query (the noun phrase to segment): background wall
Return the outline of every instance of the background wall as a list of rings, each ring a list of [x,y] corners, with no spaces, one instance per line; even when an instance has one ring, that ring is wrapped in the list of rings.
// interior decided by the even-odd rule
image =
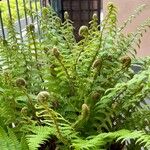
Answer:
[[[132,22],[134,23],[129,24],[126,29],[125,32],[130,32],[135,31],[136,27],[141,23],[147,18],[150,17],[150,0],[103,0],[103,10],[105,11],[107,6],[107,3],[110,2],[110,1],[115,3],[118,7],[118,18],[119,24],[128,18],[128,17],[138,6],[142,4],[146,4],[147,6],[143,12]],[[142,57],[145,56],[149,55],[150,57],[150,28],[149,30],[144,36],[142,39],[141,47],[142,48],[138,49],[138,56]],[[105,15],[106,12],[104,12]]]

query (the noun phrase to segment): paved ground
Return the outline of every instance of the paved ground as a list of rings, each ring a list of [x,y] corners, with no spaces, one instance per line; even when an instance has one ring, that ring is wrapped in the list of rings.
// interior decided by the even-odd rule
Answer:
[[[20,20],[21,24],[22,33],[24,36],[24,32],[26,28],[26,22],[24,18]],[[17,32],[20,33],[20,30],[19,25],[17,20],[14,25]],[[28,24],[32,23],[31,18],[29,17],[27,18]],[[4,31],[4,32],[7,38],[7,29],[5,26]],[[0,36],[2,36],[2,32],[1,25],[0,26]],[[34,20],[34,24],[37,24],[36,20],[35,22]]]

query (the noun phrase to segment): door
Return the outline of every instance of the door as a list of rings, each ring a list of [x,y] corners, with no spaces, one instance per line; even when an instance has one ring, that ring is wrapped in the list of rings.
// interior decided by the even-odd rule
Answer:
[[[88,23],[92,17],[93,14],[96,13],[99,19],[99,23],[100,21],[101,4],[101,0],[63,0],[61,1],[62,3],[62,15],[66,10],[69,13],[70,17],[70,18],[74,23],[75,30],[75,34],[77,35],[79,28],[82,25],[88,25]]]

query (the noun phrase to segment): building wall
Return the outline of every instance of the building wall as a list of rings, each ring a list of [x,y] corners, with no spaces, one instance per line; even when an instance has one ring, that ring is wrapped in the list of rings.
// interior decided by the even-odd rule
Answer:
[[[104,11],[106,10],[107,4],[109,1],[114,2],[118,7],[118,23],[120,26],[122,22],[127,19],[130,14],[132,14],[132,13],[138,6],[142,4],[146,4],[147,6],[143,12],[132,22],[134,23],[129,24],[124,32],[126,33],[135,31],[136,27],[141,23],[147,18],[150,17],[150,0],[103,0],[103,5]],[[150,56],[150,28],[149,30],[144,36],[142,39],[141,47],[142,48],[138,49],[138,55],[139,57]],[[104,12],[105,15],[106,12]]]

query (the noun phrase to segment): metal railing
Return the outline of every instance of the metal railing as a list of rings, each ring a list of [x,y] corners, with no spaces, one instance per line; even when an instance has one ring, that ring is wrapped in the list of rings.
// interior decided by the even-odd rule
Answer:
[[[8,19],[13,20],[14,20],[14,24],[16,30],[19,34],[21,39],[23,39],[23,32],[25,31],[25,27],[29,24],[32,23],[36,24],[38,33],[40,34],[39,21],[39,17],[37,14],[35,19],[32,12],[34,12],[40,15],[42,7],[46,7],[47,5],[51,4],[51,1],[49,0],[12,0],[0,0],[0,36],[1,36],[5,39],[7,36],[7,26],[5,21]],[[15,21],[13,16],[14,12],[15,11],[16,16]],[[3,4],[6,7],[2,9]],[[16,6],[12,8],[11,5]],[[4,13],[8,15],[4,16]],[[21,7],[20,5],[21,2]],[[5,18],[7,17],[7,19]]]
[[[5,39],[7,36],[7,27],[5,22],[6,20],[4,13],[8,12],[7,13],[8,19],[13,19],[14,12],[15,10],[16,16],[14,25],[16,30],[19,34],[22,40],[24,38],[24,34],[26,26],[29,24],[34,23],[36,27],[36,29],[39,35],[40,35],[40,23],[39,18],[41,14],[42,7],[46,7],[47,5],[51,5],[57,13],[62,19],[63,21],[63,17],[64,11],[68,11],[71,20],[73,20],[75,28],[75,34],[79,32],[78,31],[79,26],[83,25],[88,25],[88,23],[93,13],[97,13],[99,19],[99,23],[101,18],[100,15],[102,7],[102,0],[85,0],[84,3],[80,0],[0,0],[0,36],[1,36]],[[1,3],[4,2],[6,6],[5,5],[5,9],[1,9]],[[12,6],[12,2],[15,7],[12,10],[11,4]],[[34,14],[38,14],[35,18]]]

